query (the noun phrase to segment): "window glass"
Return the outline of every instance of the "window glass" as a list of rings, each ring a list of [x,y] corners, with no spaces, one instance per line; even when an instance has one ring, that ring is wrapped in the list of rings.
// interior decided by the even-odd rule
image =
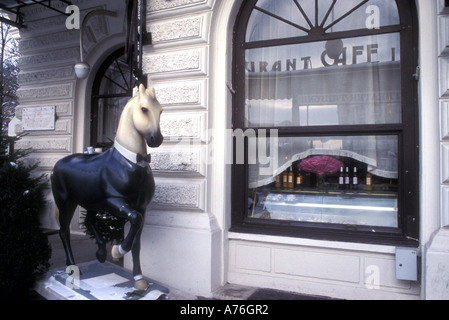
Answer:
[[[123,98],[108,98],[98,99],[98,115],[97,142],[101,144],[106,144],[114,141],[116,134],[121,115],[121,114],[129,99],[129,97],[125,97]]]
[[[360,0],[321,0],[317,1],[285,0],[280,1],[264,0],[259,0],[256,5],[249,20],[246,36],[246,41],[248,42],[287,38],[307,35],[316,32],[323,34],[324,32],[328,33],[360,29],[373,28],[399,24],[399,17],[397,7],[395,1],[385,0],[374,0],[370,1]]]
[[[419,167],[416,138],[419,130],[415,117],[417,83],[410,78],[416,67],[413,5],[407,0],[250,0],[243,5],[240,18],[235,27],[234,60],[236,64],[234,71],[235,93],[233,101],[234,163],[232,174],[232,228],[238,232],[256,232],[323,239],[332,238],[342,240],[378,241],[382,243],[419,237],[417,186]]]
[[[128,101],[132,96],[132,91],[137,82],[130,69],[123,55],[123,47],[110,55],[99,69],[94,84],[92,92],[91,136],[91,145],[97,147],[109,147],[113,143],[122,111]]]
[[[398,227],[398,136],[339,136],[317,137],[272,137],[265,139],[265,146],[260,148],[264,142],[261,138],[250,138],[248,143],[249,147],[249,193],[248,216],[252,218],[360,225],[367,226]],[[270,161],[265,161],[265,157],[269,157]]]
[[[249,127],[335,125],[382,124],[401,123],[401,78],[400,55],[400,37],[398,33],[393,33],[328,41],[252,49],[246,50],[246,101],[245,124]]]
[[[306,22],[303,16],[299,14],[297,7],[293,1],[265,1],[258,1],[258,6],[259,10],[254,10],[251,16],[248,24],[247,37],[247,42],[270,39],[285,38],[308,35],[307,31],[304,27],[298,28],[298,26],[306,26]],[[278,16],[278,18],[276,18],[260,10],[265,10]],[[285,22],[287,21],[291,23],[291,24]]]

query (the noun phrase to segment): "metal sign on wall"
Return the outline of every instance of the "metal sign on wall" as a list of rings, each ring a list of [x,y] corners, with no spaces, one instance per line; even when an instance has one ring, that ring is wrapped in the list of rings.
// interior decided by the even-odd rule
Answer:
[[[22,125],[24,131],[38,131],[55,130],[55,106],[44,106],[42,107],[27,107],[23,108],[22,113]]]

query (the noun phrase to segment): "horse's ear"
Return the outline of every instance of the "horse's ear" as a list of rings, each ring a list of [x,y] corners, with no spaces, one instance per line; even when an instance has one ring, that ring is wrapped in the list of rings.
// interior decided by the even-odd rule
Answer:
[[[139,87],[139,98],[143,97],[145,92],[145,86],[142,84],[140,84]]]
[[[150,96],[154,98],[156,98],[156,95],[154,87],[153,87],[146,89],[146,93]]]

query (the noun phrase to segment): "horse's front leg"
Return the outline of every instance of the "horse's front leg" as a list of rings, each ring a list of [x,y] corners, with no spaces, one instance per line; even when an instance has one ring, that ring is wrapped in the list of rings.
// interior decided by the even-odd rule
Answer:
[[[121,258],[131,250],[133,245],[134,240],[136,236],[143,226],[143,215],[138,211],[134,209],[127,203],[125,199],[119,198],[108,198],[107,201],[109,206],[112,210],[112,214],[117,217],[124,219],[130,222],[130,230],[121,244],[112,248],[112,257],[117,259]]]

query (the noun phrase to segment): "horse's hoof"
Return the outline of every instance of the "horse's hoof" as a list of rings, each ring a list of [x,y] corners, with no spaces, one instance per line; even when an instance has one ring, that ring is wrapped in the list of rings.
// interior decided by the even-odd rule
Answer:
[[[106,251],[100,250],[99,249],[96,253],[96,257],[97,259],[100,263],[104,263],[106,261],[107,255]]]
[[[120,245],[115,245],[112,247],[111,254],[112,258],[115,259],[119,259],[125,256],[126,252],[122,251]]]
[[[148,289],[148,287],[149,287],[147,283],[144,279],[139,279],[141,280],[135,281],[134,286],[135,289],[138,290],[144,291]]]

